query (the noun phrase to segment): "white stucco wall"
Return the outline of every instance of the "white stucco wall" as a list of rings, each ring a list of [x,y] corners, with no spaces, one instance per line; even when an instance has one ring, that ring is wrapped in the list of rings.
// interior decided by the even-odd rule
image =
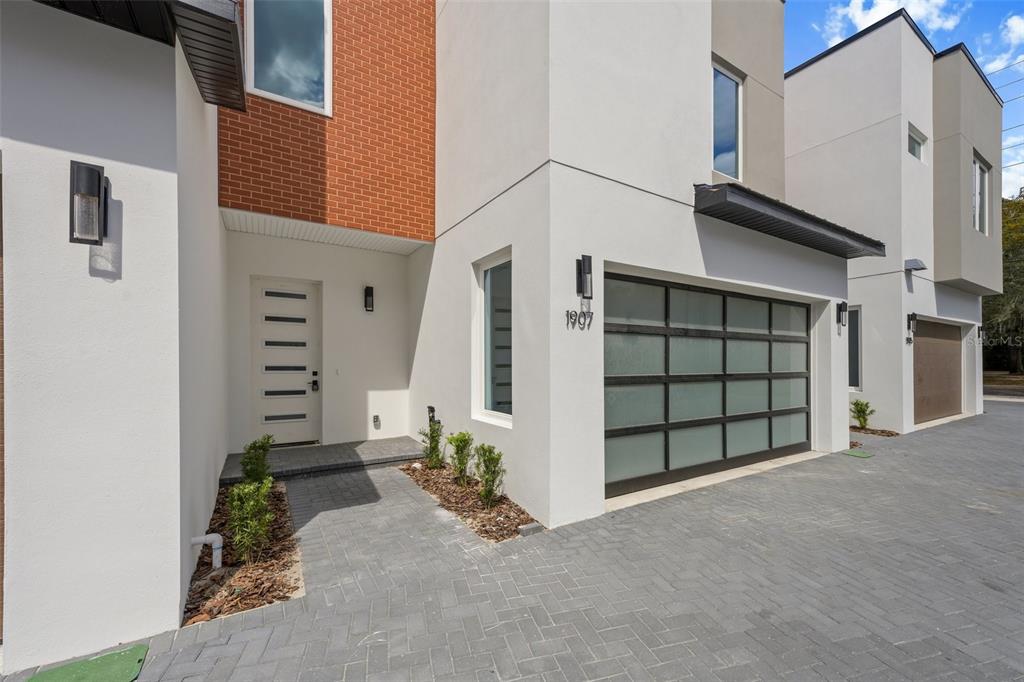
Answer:
[[[251,416],[250,283],[252,275],[322,282],[322,443],[334,443],[406,435],[410,430],[408,417],[409,357],[409,315],[408,256],[236,232],[227,232],[228,275],[227,312],[228,335],[229,449],[235,453],[262,432]],[[375,311],[364,311],[363,290],[366,285],[374,286]],[[381,415],[381,429],[374,429],[372,415]]]
[[[170,47],[36,3],[0,3],[0,146],[2,150],[4,202],[6,530],[3,654],[5,670],[15,670],[80,654],[176,626],[180,613],[181,557],[179,502],[178,192],[176,175],[175,54]],[[71,159],[103,165],[112,184],[110,234],[104,247],[68,243],[69,169]]]

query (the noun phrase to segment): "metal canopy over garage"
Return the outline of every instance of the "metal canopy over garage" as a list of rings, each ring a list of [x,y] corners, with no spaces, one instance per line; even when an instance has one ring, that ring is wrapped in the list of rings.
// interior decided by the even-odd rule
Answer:
[[[605,275],[605,493],[609,497],[759,460],[810,449],[809,305],[610,273]]]

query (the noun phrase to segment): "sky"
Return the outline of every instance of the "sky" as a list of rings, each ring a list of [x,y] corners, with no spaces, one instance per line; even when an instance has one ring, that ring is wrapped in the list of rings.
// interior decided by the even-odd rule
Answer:
[[[1003,110],[1003,172],[1002,195],[1015,197],[1024,185],[1024,165],[1004,167],[1024,160],[1024,98],[1008,101],[1024,94],[1024,0],[787,0],[785,12],[785,69],[790,69],[900,8],[904,6],[938,51],[961,42],[966,45],[1006,103]]]

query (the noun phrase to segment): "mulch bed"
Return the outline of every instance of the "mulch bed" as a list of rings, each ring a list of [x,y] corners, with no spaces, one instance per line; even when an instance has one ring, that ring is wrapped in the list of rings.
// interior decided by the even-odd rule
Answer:
[[[518,536],[519,526],[534,522],[533,518],[520,507],[504,495],[500,496],[492,508],[486,508],[479,496],[480,483],[471,478],[464,487],[454,481],[452,469],[447,465],[439,469],[428,469],[423,460],[403,465],[399,468],[436,499],[441,507],[456,514],[481,537],[491,541],[498,542]]]
[[[893,437],[901,435],[894,431],[881,429],[863,428],[855,426],[850,426],[850,431],[852,432],[878,436],[887,437]]]
[[[271,524],[269,544],[258,560],[246,566],[236,557],[227,526],[227,486],[219,490],[208,533],[220,533],[224,539],[221,570],[212,571],[212,549],[207,545],[203,546],[192,580],[184,612],[183,625],[188,625],[286,600],[300,595],[303,588],[298,550],[284,484],[276,482],[270,491],[270,507],[275,516]]]
[[[850,442],[850,448],[858,448],[862,446],[862,444],[860,441],[852,440]]]

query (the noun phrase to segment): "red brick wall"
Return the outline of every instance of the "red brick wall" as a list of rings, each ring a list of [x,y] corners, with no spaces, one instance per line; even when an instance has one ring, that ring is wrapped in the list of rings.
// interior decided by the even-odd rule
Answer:
[[[425,240],[434,239],[434,34],[435,4],[429,0],[398,1],[333,0],[333,114],[331,118],[249,94],[246,113],[219,109],[219,200],[221,206]]]

